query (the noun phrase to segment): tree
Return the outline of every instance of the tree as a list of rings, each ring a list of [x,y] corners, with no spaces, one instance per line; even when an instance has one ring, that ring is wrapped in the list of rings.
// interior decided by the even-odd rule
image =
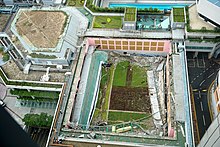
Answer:
[[[0,53],[3,52],[3,48],[4,50],[3,46],[0,46]]]
[[[53,119],[51,115],[49,115],[46,113],[41,113],[40,115],[38,114],[26,114],[23,119],[22,121],[26,124],[24,125],[35,127],[50,127],[52,122],[52,118]]]

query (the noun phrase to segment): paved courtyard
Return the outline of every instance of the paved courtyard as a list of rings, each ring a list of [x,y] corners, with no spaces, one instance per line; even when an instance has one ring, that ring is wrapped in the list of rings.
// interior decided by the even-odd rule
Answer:
[[[199,17],[197,13],[196,6],[197,5],[193,5],[193,6],[189,8],[189,12],[190,26],[192,29],[196,29],[199,30],[203,28],[204,27],[208,30],[214,30],[214,26],[213,26],[210,24],[206,22],[200,18]]]
[[[5,109],[8,111],[11,116],[15,119],[17,123],[23,127],[24,125],[23,121],[22,123],[22,118],[24,118],[25,114],[31,113],[32,114],[37,114],[35,113],[39,114],[43,112],[53,116],[54,115],[55,109],[47,109],[39,108],[23,107],[19,107],[16,105],[17,99],[15,96],[7,96],[4,100],[4,101],[6,105]]]
[[[0,84],[0,99],[3,99],[6,95],[7,89],[1,82]]]

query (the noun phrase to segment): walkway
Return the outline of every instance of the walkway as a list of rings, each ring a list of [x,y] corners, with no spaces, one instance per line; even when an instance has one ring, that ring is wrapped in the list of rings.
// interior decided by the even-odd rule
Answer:
[[[184,68],[181,62],[181,60],[180,55],[173,55],[172,58],[173,63],[173,67],[176,67],[174,68],[173,69],[173,73],[174,89],[175,106],[176,110],[176,120],[178,121],[185,122],[185,118],[184,103],[184,85],[183,87],[184,83],[183,81],[182,72],[184,75],[183,71],[183,67]]]
[[[97,37],[97,36],[102,37],[107,37],[105,36],[112,37],[129,38],[153,38],[157,39],[155,38],[162,39],[171,39],[172,37],[172,35],[170,31],[164,32],[142,32],[138,31],[130,32],[126,31],[112,30],[108,30],[102,29],[104,30],[98,29],[94,29],[92,30],[88,30],[85,34],[85,36],[92,37],[92,36]]]
[[[199,30],[203,28],[204,27],[208,30],[214,30],[215,27],[210,24],[207,22],[206,22],[199,17],[197,11],[197,7],[198,6],[194,5],[193,6],[189,8],[189,13],[190,25],[191,29],[195,29]]]
[[[74,74],[74,79],[71,90],[69,98],[67,105],[64,119],[63,124],[63,125],[67,125],[69,122],[73,108],[75,100],[75,96],[77,92],[78,83],[80,79],[82,67],[83,65],[85,55],[87,51],[86,47],[82,48],[79,56],[78,63],[72,68],[73,70],[72,69],[72,74]],[[76,67],[76,72],[75,70]]]

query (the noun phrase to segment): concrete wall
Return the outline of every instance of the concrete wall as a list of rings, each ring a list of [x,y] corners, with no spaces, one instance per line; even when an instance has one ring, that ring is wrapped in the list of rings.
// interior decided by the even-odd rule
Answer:
[[[89,44],[95,46],[97,46],[98,49],[108,51],[115,51],[130,52],[143,53],[152,54],[150,53],[157,54],[167,54],[171,52],[171,44],[169,40],[153,40],[129,39],[114,39],[108,38],[110,39],[102,38],[89,38]]]

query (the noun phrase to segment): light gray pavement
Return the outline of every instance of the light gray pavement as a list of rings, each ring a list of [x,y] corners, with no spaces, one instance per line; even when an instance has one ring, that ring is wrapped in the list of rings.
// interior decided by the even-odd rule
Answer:
[[[76,98],[75,99],[75,104],[74,109],[72,115],[71,122],[75,123],[73,124],[78,124],[78,122],[79,122],[82,109],[82,107],[86,91],[87,83],[89,72],[90,67],[92,58],[92,54],[94,50],[94,47],[92,46],[91,45],[88,49],[88,51],[85,59],[83,65],[81,73],[80,78],[81,79],[79,85]],[[72,90],[74,90],[73,88]]]
[[[7,92],[7,88],[1,83],[0,84],[0,99],[4,99],[4,97],[5,97]]]
[[[43,112],[53,116],[54,114],[55,109],[45,109],[39,108],[23,107],[17,107],[16,104],[17,99],[16,96],[6,96],[4,100],[4,101],[6,105],[5,109],[9,112],[9,113],[22,128],[24,125],[24,124],[21,119],[22,118],[24,118],[24,115],[30,113],[35,114],[39,114]]]
[[[174,89],[174,95],[173,95],[175,99],[176,118],[177,121],[185,121],[185,117],[184,104],[184,84],[182,75],[183,71],[183,67],[184,68],[181,62],[180,55],[174,55],[172,56],[173,64],[173,73]]]
[[[175,39],[179,39],[183,40],[184,39],[185,31],[184,29],[174,29],[176,30],[172,30],[172,38]]]
[[[213,33],[203,32],[205,33],[199,32],[189,32],[185,33],[188,34],[185,36],[190,37],[199,37],[203,38],[201,37],[209,38],[210,37],[211,38],[220,37],[220,33]]]
[[[85,55],[87,51],[86,50],[84,46],[81,50],[81,53],[80,53],[77,66],[76,71],[75,70],[75,68],[73,68],[72,73],[73,74],[75,73],[74,79],[70,93],[69,99],[67,105],[64,119],[63,124],[63,125],[67,125],[69,122],[73,108],[75,99],[75,97],[77,90],[78,83],[80,79],[80,76],[82,68]]]
[[[210,24],[207,22],[206,22],[200,18],[197,12],[197,7],[198,6],[194,5],[193,6],[189,8],[189,13],[190,25],[191,29],[195,29],[199,30],[203,27],[204,27],[208,30],[214,30],[215,27]]]
[[[159,107],[158,96],[156,88],[155,84],[156,86],[155,76],[154,78],[155,74],[154,71],[147,71],[148,86],[150,99],[151,104],[151,108],[153,116],[153,121],[154,123],[157,128],[161,128],[162,124],[163,126],[162,122],[161,115]]]
[[[165,39],[172,38],[172,35],[170,31],[162,32],[145,32],[135,31],[131,32],[125,31],[115,30],[117,29],[110,30],[94,29],[92,30],[88,30],[85,35],[86,36],[91,36],[89,37],[95,36],[93,37],[97,36],[96,37],[98,36],[103,37],[109,36],[107,37],[123,37],[127,38],[125,37],[134,38],[153,38],[157,39],[161,38],[160,39],[164,38]]]
[[[16,102],[16,100],[17,98],[13,96],[14,97],[10,96],[7,96],[4,100],[5,103],[7,107],[5,108],[9,113],[15,120],[17,123],[23,127],[24,125],[24,124],[21,119],[22,117],[23,119],[24,115],[30,113],[31,108],[29,107],[17,107],[15,106]],[[10,111],[11,110],[13,111]],[[13,113],[14,112],[16,113]]]

